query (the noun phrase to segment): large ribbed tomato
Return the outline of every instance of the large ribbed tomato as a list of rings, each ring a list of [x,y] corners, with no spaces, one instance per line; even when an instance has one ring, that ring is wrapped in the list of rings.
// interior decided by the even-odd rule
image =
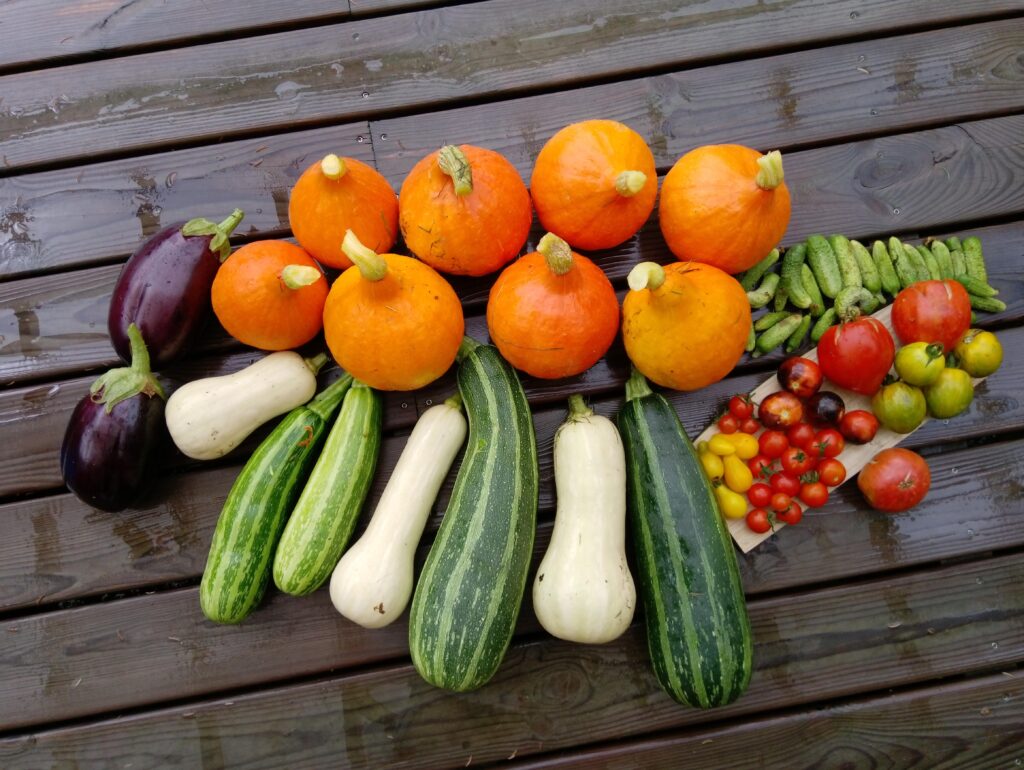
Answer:
[[[829,328],[818,343],[819,364],[825,376],[839,386],[867,395],[872,395],[879,389],[895,358],[895,346],[891,335],[886,327],[875,318],[862,317]]]
[[[946,354],[953,349],[959,340],[970,327],[971,317],[970,298],[965,288],[959,282],[952,280],[929,280],[915,283],[904,289],[896,296],[892,309],[892,322],[894,330],[902,343],[907,344],[914,342],[941,343]]]

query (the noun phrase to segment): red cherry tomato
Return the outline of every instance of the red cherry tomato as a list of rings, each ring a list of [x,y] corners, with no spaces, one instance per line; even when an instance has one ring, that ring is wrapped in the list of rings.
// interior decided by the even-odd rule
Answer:
[[[785,471],[781,471],[772,475],[769,483],[772,489],[781,493],[792,496],[798,494],[801,484],[800,480],[795,476]]]
[[[764,507],[769,506],[773,491],[767,483],[759,482],[754,484],[748,489],[747,494],[748,499],[751,504],[756,507]]]
[[[873,440],[879,427],[879,420],[873,413],[865,410],[854,410],[845,414],[840,422],[839,430],[847,440],[855,444],[865,444]]]
[[[860,472],[857,480],[858,486],[870,505],[877,510],[892,512],[899,512],[913,507],[923,500],[930,486],[930,471],[924,459],[910,450],[897,447],[880,451]]]
[[[786,510],[792,504],[792,499],[790,495],[782,492],[778,492],[772,495],[770,505],[771,509],[777,512]]]
[[[772,460],[762,455],[758,455],[747,462],[748,467],[756,480],[765,480],[770,478],[776,470]]]
[[[820,481],[803,483],[799,495],[801,501],[810,507],[822,507],[828,500],[829,494],[828,489],[825,484]]]
[[[748,528],[757,533],[762,534],[768,532],[772,527],[770,518],[768,512],[762,508],[755,508],[746,515],[746,521]]]
[[[800,447],[794,446],[790,446],[783,454],[781,460],[781,465],[786,472],[798,477],[810,471],[815,467],[817,458],[813,453]]]
[[[895,347],[892,337],[887,328],[873,317],[860,317],[855,320],[830,327],[821,338],[818,345],[819,362],[824,375],[838,385],[865,395],[872,395],[879,389],[895,358]]]
[[[966,290],[959,282],[952,280],[929,280],[915,283],[899,292],[892,305],[892,326],[903,344],[921,341],[929,343],[942,343],[945,354],[953,349],[961,337],[970,328],[971,316],[970,298]]]
[[[731,397],[728,403],[728,411],[740,421],[744,420],[753,414],[753,404],[748,394],[738,394]]]
[[[837,457],[841,453],[845,447],[845,442],[841,432],[830,428],[821,430],[816,434],[812,452],[819,459],[824,457],[829,458]]]
[[[813,445],[816,433],[812,425],[802,422],[792,426],[787,430],[786,435],[790,446],[800,447],[809,450]]]
[[[762,427],[756,418],[748,417],[741,422],[740,427],[740,431],[751,435],[757,433]]]
[[[719,419],[717,424],[720,432],[726,434],[731,434],[736,433],[739,427],[739,422],[736,417],[730,413],[726,413]]]
[[[758,439],[761,454],[768,458],[775,459],[781,457],[786,448],[789,446],[789,441],[785,432],[773,430],[765,430]]]
[[[777,512],[776,518],[788,525],[795,525],[802,519],[803,511],[799,504],[795,501],[792,501],[789,507],[783,511]]]
[[[820,461],[817,468],[817,471],[820,481],[829,487],[835,487],[843,483],[846,478],[846,469],[842,462],[834,458],[827,458]]]
[[[786,428],[800,421],[803,414],[803,404],[795,395],[786,391],[780,391],[771,394],[763,399],[760,405],[758,414],[761,422],[768,429]]]
[[[802,399],[806,399],[818,391],[822,383],[822,373],[818,364],[810,359],[796,356],[787,359],[780,365],[777,375],[778,380],[783,388]]]

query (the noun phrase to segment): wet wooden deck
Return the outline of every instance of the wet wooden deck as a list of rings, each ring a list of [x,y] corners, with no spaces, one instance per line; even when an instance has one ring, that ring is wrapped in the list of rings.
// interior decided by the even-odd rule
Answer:
[[[221,4],[199,0],[10,0],[0,6],[0,716],[0,768],[537,767],[885,767],[1016,768],[1024,764],[1024,206],[1024,4],[1019,0],[798,0],[734,1],[491,0],[449,5],[428,0]],[[931,422],[907,441],[931,462],[934,488],[919,509],[897,517],[870,513],[850,483],[826,506],[740,560],[756,641],[756,671],[749,692],[729,708],[705,713],[671,703],[649,672],[640,626],[606,647],[574,646],[547,638],[525,606],[515,641],[496,679],[477,693],[453,696],[424,685],[409,663],[405,619],[382,631],[365,632],[337,616],[323,590],[303,601],[273,594],[243,626],[221,628],[201,618],[196,589],[216,517],[245,451],[215,466],[174,461],[141,510],[115,515],[92,511],[62,489],[56,454],[70,410],[98,371],[115,361],[105,330],[107,302],[122,261],[161,224],[243,208],[247,215],[236,242],[287,235],[287,191],[302,168],[329,151],[371,162],[397,187],[415,160],[444,142],[480,144],[504,152],[525,176],[544,141],[562,125],[588,116],[622,119],[649,138],[661,172],[698,143],[735,142],[783,150],[795,210],[786,243],[820,230],[860,237],[980,234],[993,278],[1009,308],[981,323],[1000,332],[1007,358],[962,418]],[[589,373],[566,383],[524,380],[536,415],[542,474],[537,556],[548,542],[552,519],[551,442],[568,393],[584,391],[604,414],[616,410],[627,363],[619,345]],[[778,356],[742,363],[727,381],[673,400],[692,436],[701,431],[725,396],[757,385]],[[379,493],[418,411],[453,388],[450,377],[423,392],[387,398],[385,442],[374,497]],[[239,369],[255,357],[219,331],[165,375],[181,379]],[[636,239],[595,257],[620,289],[629,267],[641,259],[671,260],[652,221]],[[470,333],[483,338],[487,280],[458,280]]]

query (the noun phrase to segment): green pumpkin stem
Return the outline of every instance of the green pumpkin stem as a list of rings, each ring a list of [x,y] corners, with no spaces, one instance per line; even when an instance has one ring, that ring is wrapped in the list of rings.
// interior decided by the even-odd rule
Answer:
[[[380,255],[361,243],[353,231],[349,228],[346,232],[341,248],[345,254],[359,270],[364,279],[371,281],[380,281],[387,275],[387,263]]]
[[[329,179],[334,180],[342,178],[347,172],[347,166],[344,160],[337,155],[332,153],[325,156],[321,161],[320,165],[322,173]]]
[[[665,271],[663,267],[657,263],[648,261],[637,264],[630,272],[627,278],[627,282],[630,289],[634,291],[639,291],[645,289],[656,290],[665,282]]]
[[[647,175],[640,171],[628,170],[620,173],[617,177],[615,183],[615,188],[618,194],[624,197],[631,197],[637,194],[645,187],[647,179]]]
[[[570,246],[566,241],[554,234],[549,232],[540,239],[536,251],[544,256],[550,270],[556,275],[561,276],[567,274],[573,267],[574,258]]]
[[[782,162],[782,156],[780,151],[774,150],[758,158],[757,162],[759,170],[755,178],[756,185],[765,190],[772,190],[779,186],[784,181],[784,174]]]
[[[289,289],[296,290],[311,285],[321,278],[323,274],[315,267],[307,265],[303,265],[291,264],[282,269],[280,276],[282,283]]]
[[[451,177],[456,194],[461,197],[469,194],[473,191],[472,170],[469,162],[461,149],[453,145],[446,145],[439,150],[438,159],[438,164],[442,172]]]

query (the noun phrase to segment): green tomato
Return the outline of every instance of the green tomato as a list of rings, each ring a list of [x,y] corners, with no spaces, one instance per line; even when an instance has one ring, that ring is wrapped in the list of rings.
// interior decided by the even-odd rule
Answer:
[[[876,392],[872,399],[872,408],[874,413],[885,427],[897,433],[910,433],[920,425],[925,418],[927,409],[924,395],[920,389],[903,382],[895,382],[884,386]]]
[[[900,378],[908,384],[921,387],[929,385],[935,382],[945,367],[944,346],[940,343],[915,342],[904,346],[897,353],[895,359],[895,368]]]
[[[999,369],[1003,356],[1002,346],[994,333],[977,329],[969,329],[963,336],[957,344],[954,351],[960,366],[964,370],[971,376],[976,378],[987,377]]]
[[[924,393],[928,411],[935,418],[946,419],[956,416],[965,410],[973,400],[974,390],[970,375],[962,369],[946,368],[940,374],[935,383],[925,388]]]

